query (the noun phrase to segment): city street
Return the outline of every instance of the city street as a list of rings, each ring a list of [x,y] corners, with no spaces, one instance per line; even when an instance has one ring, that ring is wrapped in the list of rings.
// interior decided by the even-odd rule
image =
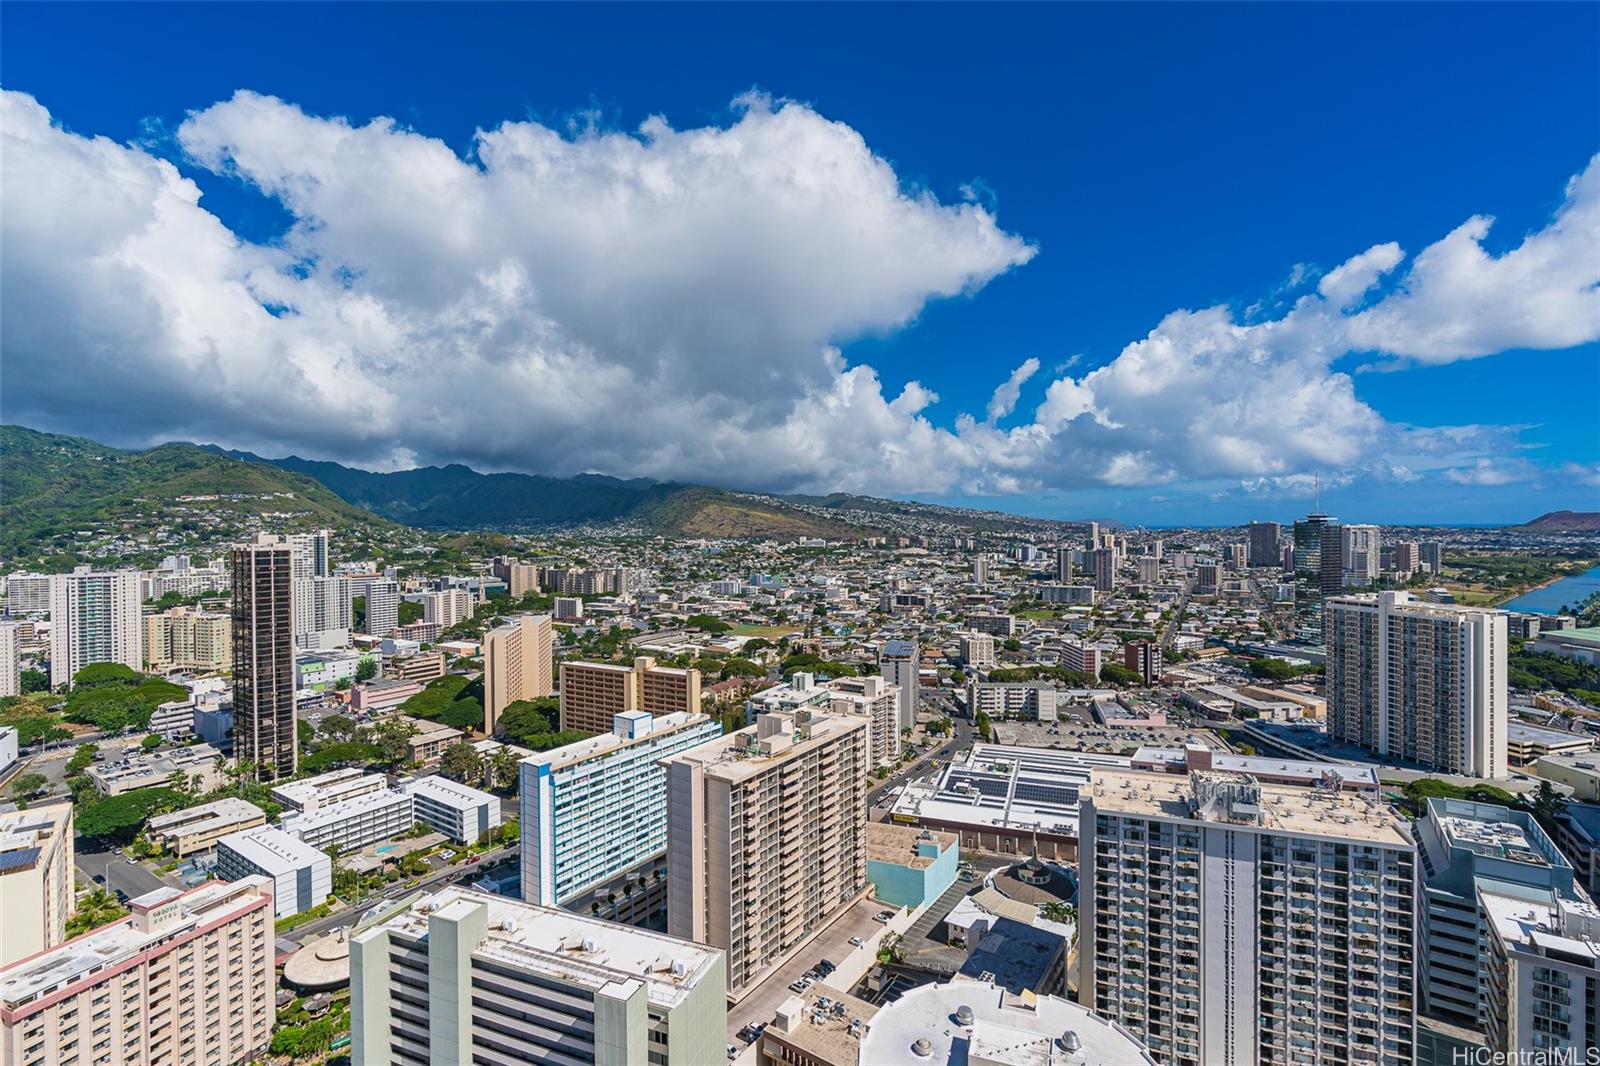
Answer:
[[[448,866],[429,875],[416,882],[407,882],[388,887],[381,893],[366,898],[357,906],[297,927],[285,935],[290,939],[303,943],[317,936],[356,924],[372,909],[385,902],[404,897],[413,893],[452,884],[477,875],[486,868],[517,854],[519,846],[514,845],[494,851],[485,853],[479,862],[469,866],[462,864]]]

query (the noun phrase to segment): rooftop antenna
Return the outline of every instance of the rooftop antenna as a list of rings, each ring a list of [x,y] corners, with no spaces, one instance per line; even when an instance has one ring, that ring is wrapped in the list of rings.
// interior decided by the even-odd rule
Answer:
[[[1314,513],[1321,514],[1320,501],[1320,472],[1314,473]]]

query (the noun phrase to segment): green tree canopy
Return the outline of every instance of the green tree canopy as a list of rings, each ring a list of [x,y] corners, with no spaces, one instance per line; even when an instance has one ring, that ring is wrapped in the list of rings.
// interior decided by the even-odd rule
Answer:
[[[458,742],[445,749],[440,762],[440,772],[443,776],[464,784],[475,785],[481,781],[484,767],[482,759],[471,745],[464,742]]]

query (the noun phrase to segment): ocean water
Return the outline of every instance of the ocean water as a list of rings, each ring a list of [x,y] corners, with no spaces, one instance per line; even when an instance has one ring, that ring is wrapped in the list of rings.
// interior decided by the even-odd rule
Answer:
[[[1504,609],[1539,614],[1556,614],[1563,605],[1575,606],[1592,594],[1600,590],[1600,567],[1595,567],[1583,573],[1567,577],[1551,585],[1531,591],[1502,605]]]

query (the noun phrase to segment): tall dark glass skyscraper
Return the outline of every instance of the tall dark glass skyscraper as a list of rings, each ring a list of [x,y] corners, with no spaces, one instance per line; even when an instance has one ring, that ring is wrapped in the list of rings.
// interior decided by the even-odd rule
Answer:
[[[1322,605],[1325,596],[1336,595],[1342,590],[1342,544],[1338,520],[1323,513],[1313,513],[1293,525],[1296,619],[1298,634],[1317,643],[1322,640]]]
[[[233,592],[232,624],[235,754],[240,764],[252,763],[257,780],[274,781],[292,777],[298,763],[294,689],[293,549],[287,537],[258,533],[251,543],[231,552]]]

